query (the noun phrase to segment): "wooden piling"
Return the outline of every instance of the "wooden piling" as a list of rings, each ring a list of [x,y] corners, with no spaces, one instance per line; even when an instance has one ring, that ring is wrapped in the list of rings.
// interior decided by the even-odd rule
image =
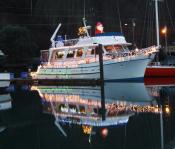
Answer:
[[[104,77],[103,62],[103,53],[102,46],[100,43],[98,47],[99,59],[100,73],[100,78],[101,92],[101,110],[102,120],[104,121],[106,119],[105,115],[106,111],[105,106],[105,98],[104,83]]]

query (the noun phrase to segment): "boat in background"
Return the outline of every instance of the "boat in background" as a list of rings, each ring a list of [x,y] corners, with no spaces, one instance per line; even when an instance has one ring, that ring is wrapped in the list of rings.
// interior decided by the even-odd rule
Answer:
[[[6,72],[0,72],[0,87],[4,87],[9,86],[11,77],[12,77],[10,73]],[[2,51],[0,49],[0,63],[5,60],[5,56],[6,57]]]
[[[0,88],[4,88],[9,86],[10,85],[11,75],[10,73],[0,73]]]
[[[156,62],[154,63],[150,63],[146,68],[145,73],[145,77],[175,77],[175,66],[169,65],[163,65],[159,63],[161,62]],[[156,8],[155,6],[156,23],[156,32],[157,42],[157,46],[159,46],[160,45],[159,28],[158,7],[158,0],[155,0],[155,4]],[[167,26],[165,26],[163,30],[163,31],[165,35],[165,40],[167,40],[166,37],[167,39]],[[167,41],[166,42],[166,49],[167,47]]]
[[[7,81],[8,79],[8,82],[11,78],[12,77],[10,73],[6,72],[2,72],[2,74],[0,71],[0,81],[5,80]]]
[[[9,87],[10,83],[10,81],[0,81],[0,88],[4,88]]]
[[[124,35],[120,33],[103,33],[97,34],[93,37],[89,36],[88,29],[84,20],[83,34],[80,34],[80,38],[76,39],[68,40],[63,40],[59,37],[56,41],[55,37],[61,25],[58,26],[51,39],[52,47],[48,50],[43,50],[41,53],[42,60],[42,64],[38,67],[37,72],[33,72],[30,74],[33,79],[100,79],[100,70],[99,53],[102,49],[103,61],[104,79],[105,81],[126,80],[143,80],[145,72],[146,67],[150,61],[154,58],[156,52],[158,51],[159,47],[153,46],[143,49],[138,49],[131,51],[127,47],[132,44],[126,42]],[[98,46],[101,45],[101,48]]]
[[[159,64],[161,63],[157,62],[153,65],[149,65],[146,67],[145,76],[146,77],[175,77],[175,66],[167,65],[161,65]]]
[[[12,100],[10,94],[8,93],[6,94],[0,94],[0,112],[2,110],[6,110],[11,109],[12,105],[11,100]]]
[[[12,99],[10,93],[6,93],[2,92],[4,93],[0,92],[0,111],[4,111],[8,110],[12,108]],[[1,114],[0,117],[0,133],[4,131],[7,127],[8,126],[4,125],[6,124],[1,121]],[[1,86],[1,82],[0,80],[0,84]],[[0,89],[1,91],[1,87]]]
[[[12,102],[11,104],[12,99],[10,94],[7,90],[9,86],[10,82],[11,81],[0,81],[0,111],[5,110],[7,110],[11,108],[12,106]]]

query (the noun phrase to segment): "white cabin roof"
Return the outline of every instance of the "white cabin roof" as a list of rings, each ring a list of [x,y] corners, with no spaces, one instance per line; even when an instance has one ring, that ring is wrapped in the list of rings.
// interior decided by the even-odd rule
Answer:
[[[79,38],[77,43],[75,45],[67,46],[62,46],[58,47],[50,48],[51,52],[53,50],[65,49],[63,50],[67,49],[71,49],[85,47],[95,47],[99,45],[100,44],[104,45],[102,46],[113,45],[124,45],[128,46],[132,44],[127,42],[126,41],[124,36],[107,36],[103,35],[105,36],[101,36],[87,37]]]
[[[96,44],[101,44],[105,46],[106,45],[131,45],[131,43],[127,43],[124,36],[107,36],[103,35],[105,36],[100,36],[90,37],[80,38],[77,44],[75,45],[82,45],[80,46],[84,45],[93,44],[91,45]]]

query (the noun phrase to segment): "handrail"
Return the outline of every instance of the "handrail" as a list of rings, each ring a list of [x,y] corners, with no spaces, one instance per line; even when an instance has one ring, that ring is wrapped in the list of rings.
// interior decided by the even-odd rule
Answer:
[[[99,62],[99,57],[97,54],[96,57],[88,57],[84,58],[70,59],[62,60],[55,62],[46,62],[41,64],[41,67],[44,68],[72,68],[77,67],[82,64],[88,64],[96,62]],[[120,62],[126,60],[130,60],[139,56],[147,56],[154,52],[157,52],[157,50],[155,46],[151,46],[153,47],[147,47],[149,48],[142,49],[138,51],[134,51],[126,53],[118,53],[107,55],[109,54],[103,55],[103,60],[104,62],[108,60],[114,60]]]

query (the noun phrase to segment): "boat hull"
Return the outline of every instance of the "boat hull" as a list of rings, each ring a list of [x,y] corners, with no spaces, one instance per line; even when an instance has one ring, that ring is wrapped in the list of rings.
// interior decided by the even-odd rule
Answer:
[[[10,80],[11,78],[11,74],[9,73],[0,73],[0,81],[3,80]]]
[[[175,67],[165,66],[148,66],[146,69],[145,73],[145,77],[175,77]]]
[[[10,81],[0,81],[0,88],[2,88],[9,87],[10,83]]]
[[[109,61],[105,61],[103,62],[104,76],[104,80],[108,81],[127,80],[143,80],[147,64],[151,61],[151,58],[149,57],[142,57],[142,58],[130,60],[120,61],[122,62],[117,62],[114,60]],[[94,62],[96,63],[87,64],[83,64],[75,68],[42,68],[42,67],[37,71],[36,76],[33,76],[33,78],[38,79],[100,79],[100,73],[99,62]]]
[[[4,95],[0,95],[0,111],[3,110],[7,110],[11,108],[12,107],[11,98],[10,94],[2,94]]]

